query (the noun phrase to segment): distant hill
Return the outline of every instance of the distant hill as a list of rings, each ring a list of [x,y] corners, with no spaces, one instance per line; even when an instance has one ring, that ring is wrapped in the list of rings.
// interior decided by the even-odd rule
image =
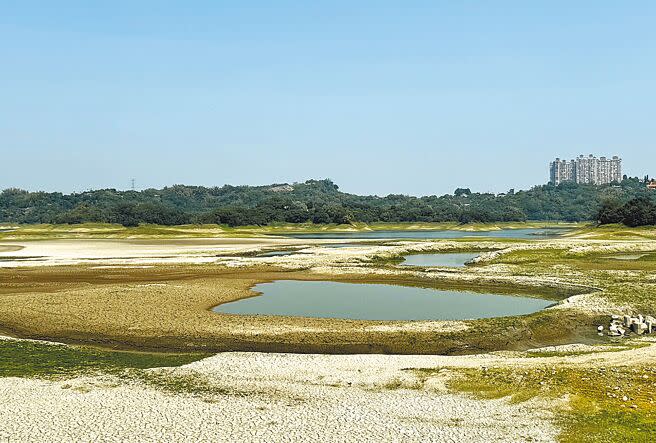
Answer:
[[[622,205],[634,198],[641,197],[655,200],[656,192],[647,190],[642,180],[630,178],[619,184],[600,186],[565,183],[558,186],[546,185],[538,186],[526,191],[510,191],[504,194],[472,193],[466,188],[460,188],[452,195],[416,197],[402,195],[366,196],[344,193],[330,180],[309,180],[303,183],[281,183],[264,186],[236,186],[208,187],[177,185],[160,189],[148,189],[141,191],[118,191],[114,189],[105,189],[72,194],[33,192],[9,188],[0,193],[0,222],[21,223],[62,223],[107,222],[133,226],[143,222],[167,225],[194,223],[215,223],[231,225],[264,225],[277,222],[299,223],[304,222],[324,223],[377,222],[489,222],[539,220],[583,221],[596,219],[602,204]]]

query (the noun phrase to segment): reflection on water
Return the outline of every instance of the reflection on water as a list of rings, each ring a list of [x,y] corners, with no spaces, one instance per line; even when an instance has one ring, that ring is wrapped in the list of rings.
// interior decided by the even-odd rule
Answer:
[[[270,252],[262,253],[257,255],[256,257],[267,257],[284,256],[288,256],[297,253],[296,251],[272,251]]]
[[[431,254],[423,254],[409,255],[404,258],[404,262],[400,264],[407,266],[416,266],[429,267],[434,266],[457,267],[464,267],[466,263],[480,255],[480,253],[433,253]]]
[[[554,302],[537,298],[430,289],[390,285],[341,283],[326,281],[281,281],[258,284],[252,289],[264,295],[239,300],[217,306],[213,311],[221,313],[252,315],[270,315],[373,320],[457,320],[529,314],[545,308]]]
[[[376,246],[376,244],[364,243],[357,243],[353,242],[355,243],[334,243],[320,245],[323,247],[326,248],[336,248],[357,247]]]
[[[570,230],[563,228],[544,228],[538,229],[532,228],[530,229],[508,229],[492,231],[477,231],[439,230],[418,230],[414,231],[406,230],[388,230],[356,232],[332,232],[312,233],[284,234],[288,237],[303,239],[396,239],[400,238],[409,239],[443,239],[473,237],[487,237],[521,239],[536,239],[552,237],[561,235]]]
[[[646,253],[641,253],[643,254],[622,254],[610,256],[602,257],[604,258],[618,260],[637,260],[648,255],[650,255]]]

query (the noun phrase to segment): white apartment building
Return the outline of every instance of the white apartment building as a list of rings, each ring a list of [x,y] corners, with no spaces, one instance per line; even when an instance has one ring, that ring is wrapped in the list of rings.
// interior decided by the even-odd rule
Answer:
[[[584,184],[590,184],[601,185],[622,181],[621,160],[617,155],[610,158],[603,157],[597,158],[591,154],[587,157],[581,155],[575,159],[570,161],[562,160],[558,158],[550,164],[550,182],[555,185],[565,182],[572,182]]]

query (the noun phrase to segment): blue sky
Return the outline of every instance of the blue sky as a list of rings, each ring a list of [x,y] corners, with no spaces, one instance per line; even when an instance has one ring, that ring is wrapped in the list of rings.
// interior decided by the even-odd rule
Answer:
[[[547,164],[553,157],[573,157],[579,154],[622,155],[625,172],[632,175],[656,174],[656,87],[656,1],[316,1],[57,1],[0,1],[0,186],[69,192],[102,187],[128,188],[133,176],[139,189],[180,183],[201,185],[262,184],[330,177],[346,192],[384,195],[390,193],[426,195],[450,192],[461,185],[484,192],[525,188],[547,181]]]

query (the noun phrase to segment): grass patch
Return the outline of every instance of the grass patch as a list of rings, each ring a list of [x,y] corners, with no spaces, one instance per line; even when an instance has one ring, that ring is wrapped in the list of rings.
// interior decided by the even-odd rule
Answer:
[[[600,240],[613,240],[656,239],[656,227],[652,226],[638,227],[631,228],[620,224],[612,224],[608,225],[597,226],[591,225],[584,227],[573,235],[578,236],[582,236],[586,238]]]
[[[538,397],[556,399],[568,399],[565,406],[557,411],[562,430],[560,441],[565,443],[594,442],[646,442],[656,434],[656,368],[643,367],[637,368],[595,368],[541,367],[524,369],[495,368],[487,369],[466,369],[449,382],[450,389],[484,399],[491,399],[508,397],[511,402],[521,402]]]
[[[597,344],[589,345],[595,349],[592,349],[583,351],[529,351],[525,352],[525,356],[529,358],[565,357],[570,356],[577,356],[610,352],[618,352],[633,349],[638,349],[651,346],[646,343],[616,343],[614,344]]]
[[[185,354],[146,353],[142,352],[108,351],[87,347],[45,343],[23,340],[0,340],[0,377],[41,378],[55,380],[71,378],[86,375],[108,374],[118,376],[125,380],[140,383],[148,387],[162,391],[177,394],[189,394],[211,401],[215,395],[247,395],[246,393],[228,390],[211,384],[201,374],[187,373],[177,373],[173,370],[151,371],[147,369],[179,367],[212,355],[199,353]]]
[[[112,373],[120,373],[127,369],[142,369],[158,367],[181,366],[205,358],[209,354],[173,354],[115,351],[106,351],[88,347],[41,343],[32,341],[14,340],[0,340],[0,377],[65,377],[97,372]]]
[[[209,400],[218,395],[229,395],[246,396],[251,394],[246,392],[228,389],[214,385],[207,380],[202,374],[192,373],[181,374],[169,371],[155,371],[133,370],[128,373],[131,378],[138,381],[151,388],[175,394],[188,394]]]
[[[566,254],[568,250],[564,248],[547,248],[518,250],[503,254],[502,254],[490,263],[500,263],[518,265],[543,265],[549,263],[562,263],[568,259]]]

